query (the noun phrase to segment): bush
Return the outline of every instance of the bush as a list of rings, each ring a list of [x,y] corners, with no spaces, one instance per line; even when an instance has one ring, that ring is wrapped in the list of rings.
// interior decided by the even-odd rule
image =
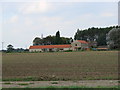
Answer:
[[[72,50],[66,50],[63,52],[72,52]]]

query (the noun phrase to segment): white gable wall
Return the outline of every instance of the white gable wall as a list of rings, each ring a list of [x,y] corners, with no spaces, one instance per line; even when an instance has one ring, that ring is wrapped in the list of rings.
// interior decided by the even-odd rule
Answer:
[[[76,40],[77,41],[75,41],[71,43],[72,49],[73,50],[77,50],[77,48],[81,48],[84,49],[88,48],[88,44],[84,43],[82,43]]]
[[[41,49],[29,49],[29,52],[43,52],[43,50]]]
[[[53,48],[49,49],[50,48],[46,49],[29,49],[29,52],[42,52],[49,51],[47,52],[51,51],[61,51],[72,50],[71,48]],[[61,49],[62,50],[60,50],[60,49]]]
[[[74,47],[81,47],[81,43],[77,41],[75,41],[71,43],[71,46]]]

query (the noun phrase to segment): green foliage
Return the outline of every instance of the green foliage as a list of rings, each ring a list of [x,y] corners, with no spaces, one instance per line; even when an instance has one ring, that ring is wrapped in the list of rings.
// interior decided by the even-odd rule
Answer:
[[[7,51],[8,53],[13,52],[14,49],[12,45],[10,43],[7,47]]]
[[[13,83],[10,82],[6,82],[2,84],[7,84],[8,85]]]
[[[61,44],[70,44],[70,40],[72,39],[69,38],[61,37]]]
[[[120,28],[112,28],[114,29],[110,30],[107,36],[107,42],[108,40],[107,44],[109,45],[109,48],[114,49],[120,49]]]
[[[43,39],[43,43],[46,45],[55,44],[55,36],[52,36],[50,35],[44,38]]]
[[[77,31],[74,37],[75,40],[83,40],[88,41],[86,40],[92,41],[96,40],[98,44],[98,46],[107,45],[106,40],[106,35],[111,29],[115,28],[119,28],[119,26],[113,26],[113,27],[99,28],[94,28],[94,27],[83,30],[77,29]]]
[[[63,90],[85,90],[83,89],[88,90],[107,90],[105,89],[110,90],[119,90],[120,88],[117,86],[95,86],[97,87],[93,86],[95,87],[90,86],[92,87],[88,86],[84,85],[86,86],[49,86],[39,87],[35,87],[35,90],[60,90],[58,89]],[[34,89],[32,88],[28,86],[29,87],[20,88],[16,87],[12,88],[2,88],[2,90],[29,90],[27,89],[32,90]]]
[[[70,44],[70,40],[73,41],[72,38],[60,37],[60,33],[61,32],[57,31],[55,36],[52,36],[50,35],[42,39],[38,37],[36,37],[33,41],[33,45],[51,45],[64,44]]]
[[[58,30],[56,33],[55,40],[55,44],[62,44],[62,42],[60,36],[60,32]]]
[[[72,50],[65,50],[67,51],[63,51],[66,52],[72,52]]]
[[[33,45],[40,45],[44,42],[43,41],[41,38],[37,37],[33,40]]]

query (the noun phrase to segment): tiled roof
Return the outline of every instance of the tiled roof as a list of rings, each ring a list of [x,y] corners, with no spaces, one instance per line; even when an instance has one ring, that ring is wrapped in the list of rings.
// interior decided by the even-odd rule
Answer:
[[[34,46],[30,46],[29,49],[39,49],[52,48],[70,48],[71,47],[70,43],[69,45],[44,45]]]
[[[81,43],[87,44],[89,43],[83,40],[76,40]]]

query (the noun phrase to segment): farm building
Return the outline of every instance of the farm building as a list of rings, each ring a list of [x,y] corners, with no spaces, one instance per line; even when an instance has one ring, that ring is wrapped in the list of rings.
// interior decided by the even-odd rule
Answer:
[[[96,50],[101,51],[105,51],[109,50],[108,46],[98,46],[96,49]]]
[[[88,42],[87,42],[83,40],[76,40],[71,43],[72,49],[73,50],[75,51],[78,50],[82,49],[83,51],[83,49],[86,50],[89,48]]]
[[[32,52],[46,52],[59,51],[64,51],[71,50],[75,51],[81,49],[87,49],[88,47],[88,42],[81,40],[77,40],[73,41],[71,44],[59,45],[43,45],[31,46],[29,47],[29,51]]]
[[[60,51],[71,50],[71,45],[40,45],[38,46],[30,46],[29,51],[32,52],[48,52],[46,51],[50,52],[55,51]]]

